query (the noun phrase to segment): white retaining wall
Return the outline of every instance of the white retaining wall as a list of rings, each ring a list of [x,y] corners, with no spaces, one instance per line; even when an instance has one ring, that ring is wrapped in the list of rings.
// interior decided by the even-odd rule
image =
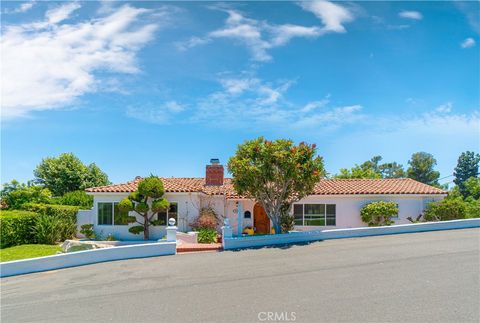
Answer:
[[[176,254],[176,241],[171,242],[161,242],[142,244],[122,246],[110,248],[88,250],[76,252],[53,255],[44,257],[20,260],[0,263],[0,277],[6,277],[10,276],[51,270],[71,267],[108,261],[159,256],[172,255]]]
[[[376,227],[365,227],[348,229],[320,230],[315,231],[293,232],[285,234],[254,236],[230,237],[228,233],[226,235],[225,226],[223,229],[224,233],[222,242],[224,250],[239,249],[246,248],[307,242],[331,239],[347,238],[396,234],[456,229],[473,228],[480,227],[480,218],[474,219],[467,219],[447,221],[410,224]]]

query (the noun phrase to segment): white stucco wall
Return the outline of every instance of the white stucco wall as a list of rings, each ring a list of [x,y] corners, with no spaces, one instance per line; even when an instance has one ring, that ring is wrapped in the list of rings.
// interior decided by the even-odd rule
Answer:
[[[98,203],[107,202],[118,202],[128,195],[128,193],[117,193],[113,194],[109,193],[94,193],[94,205],[91,211],[90,218],[86,214],[82,214],[82,218],[89,218],[91,221],[94,225],[95,232],[103,237],[105,237],[111,234],[116,238],[122,240],[139,240],[143,239],[143,233],[136,235],[132,234],[128,231],[131,226],[139,225],[135,223],[127,225],[98,225]],[[179,231],[187,231],[190,229],[189,225],[198,215],[198,208],[200,204],[199,197],[200,194],[194,193],[168,193],[164,196],[171,202],[176,202],[178,206],[178,219],[177,226]],[[150,226],[150,239],[155,240],[163,238],[166,234],[165,226]],[[130,212],[130,216],[136,216],[139,221],[143,222],[142,218],[134,212]]]
[[[296,226],[294,229],[304,231],[311,230],[364,227],[365,225],[360,218],[360,210],[365,204],[375,201],[391,201],[397,203],[399,207],[399,215],[394,224],[406,224],[410,223],[406,218],[410,216],[414,218],[423,212],[429,202],[443,199],[445,196],[419,195],[333,195],[329,196],[319,195],[313,195],[296,202],[302,204],[336,204],[336,226]],[[234,234],[238,234],[238,219],[237,215],[238,203],[242,204],[242,215],[240,225],[241,229],[250,226],[254,226],[254,214],[253,210],[255,204],[253,200],[227,200],[222,196],[210,196],[200,193],[168,193],[164,195],[169,201],[178,203],[178,230],[185,232],[191,230],[190,224],[198,217],[200,208],[207,206],[212,207],[221,218],[228,217]],[[105,237],[109,234],[113,234],[117,239],[126,240],[138,240],[143,238],[143,234],[135,235],[128,232],[129,227],[135,224],[125,226],[113,225],[98,225],[97,206],[99,202],[118,202],[129,194],[126,193],[94,193],[94,205],[90,216],[83,214],[81,219],[91,219],[97,233]],[[166,235],[165,226],[150,226],[150,239],[160,239]],[[251,219],[244,218],[245,211],[250,211]],[[133,211],[130,215],[137,215]],[[82,220],[82,224],[87,222]]]
[[[399,214],[398,219],[394,219],[396,224],[406,224],[411,223],[406,219],[410,216],[414,218],[421,214],[429,202],[440,200],[445,196],[419,195],[333,195],[329,196],[319,195],[311,195],[296,203],[301,204],[336,204],[336,226],[296,226],[295,229],[303,231],[325,229],[349,228],[362,227],[367,225],[361,221],[360,214],[361,209],[366,203],[377,201],[391,201],[397,203],[399,208]],[[233,200],[227,200],[227,214],[230,220],[230,224],[233,230],[233,234],[236,235],[238,226],[237,213],[237,201]],[[249,210],[252,215],[252,219],[246,219],[242,217],[241,225],[242,229],[248,226],[253,226],[254,220],[253,208],[255,203],[251,200],[239,200],[243,207],[243,212]]]
[[[226,209],[227,215],[230,221],[230,224],[233,230],[234,235],[237,235],[238,225],[238,206],[237,202],[242,204],[242,210],[241,225],[242,232],[245,227],[249,226],[253,226],[253,220],[254,216],[253,211],[255,203],[253,200],[241,200],[237,201],[233,200],[227,200],[227,207]],[[244,217],[245,211],[250,211],[251,215],[250,219]]]
[[[336,204],[336,225],[320,227],[316,226],[296,226],[295,229],[300,230],[309,230],[322,228],[329,229],[363,227],[367,225],[361,221],[360,215],[360,211],[363,206],[371,202],[378,201],[383,201],[394,202],[398,204],[399,212],[398,218],[394,220],[396,224],[407,224],[412,222],[407,220],[407,217],[415,218],[422,213],[425,207],[429,202],[442,199],[442,196],[402,195],[342,195],[318,196],[308,196],[297,203],[302,204],[313,204],[317,203],[326,204]]]

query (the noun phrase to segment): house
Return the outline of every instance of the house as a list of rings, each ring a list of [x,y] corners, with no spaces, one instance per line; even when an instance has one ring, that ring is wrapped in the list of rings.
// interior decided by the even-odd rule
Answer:
[[[428,203],[442,199],[447,195],[446,191],[406,178],[400,179],[322,179],[316,185],[312,194],[294,204],[291,211],[295,218],[295,230],[302,230],[348,228],[365,226],[360,217],[360,210],[366,204],[373,201],[392,201],[398,204],[399,212],[398,217],[394,219],[396,224],[409,223],[407,217],[415,217],[422,213]],[[202,207],[210,207],[222,218],[229,217],[234,234],[240,234],[246,226],[256,227],[256,233],[270,233],[271,224],[263,208],[253,200],[239,196],[233,187],[231,178],[224,178],[224,167],[215,160],[206,167],[205,178],[162,178],[166,192],[165,196],[171,203],[169,210],[156,215],[162,225],[151,227],[150,234],[152,239],[163,238],[169,218],[175,218],[179,231],[187,232],[191,229],[190,224],[197,218]],[[93,210],[80,211],[77,224],[92,223],[96,232],[104,236],[112,233],[117,239],[128,240],[142,239],[140,236],[129,233],[129,225],[116,220],[118,212],[117,203],[131,192],[135,191],[141,178],[137,177],[128,183],[89,188],[85,191],[94,197]]]

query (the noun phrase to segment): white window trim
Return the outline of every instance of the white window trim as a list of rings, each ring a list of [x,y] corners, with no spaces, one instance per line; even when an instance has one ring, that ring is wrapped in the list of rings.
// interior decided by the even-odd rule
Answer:
[[[115,220],[114,222],[115,216],[115,210],[114,203],[118,203],[120,202],[104,201],[106,202],[100,201],[98,201],[96,207],[96,218],[97,226],[101,226],[110,227],[115,226]],[[99,204],[108,204],[106,203],[112,204],[112,224],[99,224]]]
[[[321,227],[335,227],[337,222],[337,204],[333,203],[294,203],[293,205],[302,205],[302,224],[295,224],[295,226],[310,227],[310,226]],[[310,205],[325,205],[325,216],[324,214],[325,225],[305,225],[305,204]],[[335,225],[327,225],[327,205],[335,205]],[[294,212],[294,206],[292,208],[293,215],[295,215]]]
[[[179,205],[180,203],[176,201],[169,201],[170,204],[176,204],[177,206],[177,220],[176,218],[177,224],[175,225],[178,225],[179,219]],[[168,220],[170,219],[169,215],[170,209],[168,208],[166,212],[166,223],[165,225],[161,225],[158,227],[164,227],[168,226]],[[157,218],[158,221],[158,213],[160,212],[156,212]]]

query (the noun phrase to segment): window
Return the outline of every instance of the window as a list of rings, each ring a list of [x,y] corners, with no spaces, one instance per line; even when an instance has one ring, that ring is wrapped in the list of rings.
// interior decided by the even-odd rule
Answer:
[[[244,218],[247,219],[251,219],[251,212],[249,211],[245,211],[244,214]]]
[[[336,204],[294,204],[293,209],[294,221],[295,225],[300,226],[336,226]]]
[[[336,224],[336,205],[334,204],[327,204],[326,207],[326,225],[329,226],[335,226]]]
[[[119,210],[117,201],[113,203],[111,202],[102,202],[97,204],[98,212],[98,225],[128,225],[126,216],[128,216],[128,212],[123,212]]]
[[[178,204],[175,202],[170,202],[170,206],[168,210],[166,211],[158,212],[157,215],[157,220],[159,221],[158,225],[161,225],[166,226],[168,223],[168,219],[173,218],[177,221],[175,222],[178,223]]]
[[[113,204],[111,203],[98,203],[98,225],[112,225],[113,219]]]
[[[324,226],[325,224],[325,204],[305,204],[304,207],[304,225],[307,226]]]
[[[303,204],[294,204],[294,224],[297,225],[303,225]]]

